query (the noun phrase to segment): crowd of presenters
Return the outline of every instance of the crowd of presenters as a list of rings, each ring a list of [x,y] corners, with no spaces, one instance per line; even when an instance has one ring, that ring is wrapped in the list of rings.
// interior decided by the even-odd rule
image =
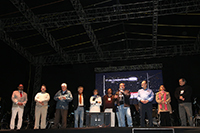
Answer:
[[[89,113],[97,113],[101,112],[101,107],[102,105],[103,112],[110,113],[111,119],[110,127],[116,127],[114,126],[122,127],[132,127],[133,125],[130,106],[130,92],[125,87],[125,83],[120,83],[118,91],[114,95],[111,88],[107,89],[107,93],[102,97],[98,94],[98,90],[96,89],[93,90],[93,95],[89,98],[90,106]],[[69,104],[73,99],[74,113],[74,128],[82,128],[84,121],[84,116],[86,104],[89,101],[86,101],[86,97],[83,92],[84,90],[83,86],[78,86],[77,93],[72,96],[72,93],[67,88],[67,84],[62,82],[61,86],[61,90],[58,91],[53,98],[56,102],[56,107],[54,123],[54,129],[67,127],[67,119]],[[187,126],[186,118],[186,114],[187,114],[189,125],[192,126],[192,105],[191,101],[192,89],[190,86],[186,85],[186,80],[182,77],[179,81],[179,87],[175,91],[175,97],[178,102],[179,111],[179,115],[181,122],[181,126]],[[154,98],[154,93],[147,85],[147,81],[141,81],[141,89],[138,90],[138,94],[137,98],[139,107],[140,119],[140,127],[144,127],[147,126],[145,120],[147,115],[148,123],[149,128],[153,126],[152,115],[152,102]],[[46,85],[41,85],[41,91],[36,94],[34,99],[36,103],[35,108],[35,120],[34,129],[46,129],[46,121],[48,106],[48,102],[50,99],[50,95],[46,91]],[[18,113],[18,120],[16,128],[17,130],[21,129],[23,117],[24,107],[27,102],[27,94],[23,90],[23,84],[19,84],[18,90],[14,91],[11,98],[13,103],[12,108],[12,113],[10,123],[10,129],[15,129],[15,118]],[[158,111],[161,126],[171,126],[171,122],[170,115],[172,113],[172,109],[170,104],[171,100],[170,93],[166,91],[164,85],[160,85],[159,91],[155,94],[155,99],[158,104]],[[117,125],[115,125],[115,118],[117,118]],[[61,119],[63,121],[59,124]]]

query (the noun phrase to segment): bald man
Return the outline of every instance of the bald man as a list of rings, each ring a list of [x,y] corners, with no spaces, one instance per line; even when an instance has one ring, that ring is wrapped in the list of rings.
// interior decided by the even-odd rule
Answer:
[[[154,96],[154,94],[152,90],[147,87],[147,81],[143,80],[145,81],[142,81],[141,85],[142,89],[138,90],[138,94],[137,99],[139,103],[140,113],[140,121],[141,127],[145,127],[145,113],[147,113],[147,116],[149,120],[149,126],[151,127],[153,126],[152,119],[152,103]]]

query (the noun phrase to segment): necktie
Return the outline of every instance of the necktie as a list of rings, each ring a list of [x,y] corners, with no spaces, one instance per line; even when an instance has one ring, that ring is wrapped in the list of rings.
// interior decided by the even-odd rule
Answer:
[[[82,102],[82,98],[80,93],[79,95],[79,104],[83,103]]]
[[[20,92],[20,97],[22,97],[22,92]]]

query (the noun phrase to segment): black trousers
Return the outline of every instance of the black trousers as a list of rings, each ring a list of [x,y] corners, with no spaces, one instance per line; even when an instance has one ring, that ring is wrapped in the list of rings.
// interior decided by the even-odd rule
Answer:
[[[62,115],[62,123],[61,128],[66,128],[67,126],[67,118],[68,110],[64,109],[56,109],[55,116],[54,124],[54,128],[58,128],[58,123],[60,122],[60,118]]]
[[[145,113],[147,113],[147,115],[149,122],[149,126],[152,127],[153,126],[152,119],[152,103],[150,103],[144,104],[140,102],[139,104],[140,112],[140,125],[141,127],[145,127]]]
[[[160,116],[161,124],[159,125],[164,126],[171,126],[171,124],[170,113],[168,112],[160,112]]]

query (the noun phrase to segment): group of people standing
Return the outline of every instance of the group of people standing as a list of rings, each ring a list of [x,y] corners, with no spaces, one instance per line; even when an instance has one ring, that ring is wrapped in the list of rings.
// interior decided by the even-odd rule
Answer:
[[[57,100],[56,109],[54,123],[54,127],[52,128],[58,128],[58,125],[60,121],[61,116],[62,118],[62,123],[61,128],[66,128],[67,126],[67,119],[68,109],[69,101],[70,103],[73,99],[73,97],[71,93],[67,88],[67,84],[66,83],[62,83],[61,86],[61,90],[60,90],[55,94],[54,99],[56,102]],[[50,100],[50,96],[49,93],[46,92],[46,87],[47,86],[43,85],[41,87],[41,92],[38,92],[35,97],[35,99],[34,99],[36,103],[35,108],[35,120],[34,129],[44,129],[46,128],[46,119],[48,107],[48,101]],[[18,112],[18,122],[17,127],[18,131],[20,128],[21,130],[24,107],[26,105],[27,101],[27,95],[23,90],[23,84],[19,84],[18,89],[19,90],[14,91],[11,98],[13,103],[12,110],[12,114],[10,124],[10,129],[14,129],[15,127],[15,119]],[[40,126],[39,124],[40,121]]]
[[[101,112],[101,106],[103,106],[103,112],[107,112],[111,113],[111,127],[115,127],[115,114],[118,122],[118,127],[126,127],[125,118],[126,116],[128,127],[132,127],[132,120],[130,106],[130,91],[125,89],[125,84],[120,82],[119,86],[119,90],[114,94],[112,94],[112,90],[110,87],[107,91],[107,94],[102,97],[98,95],[98,91],[96,88],[93,92],[94,95],[90,97],[90,113],[95,112]],[[72,96],[71,92],[67,88],[67,83],[61,83],[61,89],[55,94],[54,99],[57,103],[56,104],[56,110],[55,115],[54,124],[53,128],[57,128],[61,117],[62,121],[61,128],[66,128],[67,124],[68,105],[73,99],[74,113],[74,128],[83,127],[86,101],[86,97],[83,93],[84,88],[81,86],[78,87],[78,92]],[[182,77],[179,81],[180,88],[179,86],[175,92],[175,96],[178,101],[179,105],[179,114],[181,121],[181,126],[187,126],[185,112],[187,115],[190,126],[192,126],[192,107],[191,100],[192,90],[190,86],[186,85],[186,80]],[[154,99],[154,93],[151,89],[147,87],[147,81],[143,80],[141,84],[142,88],[138,90],[138,94],[137,98],[139,106],[140,118],[140,126],[145,128],[145,112],[147,115],[150,127],[154,126],[153,125],[152,118],[152,102]],[[42,84],[41,88],[41,92],[37,93],[35,97],[36,104],[35,109],[35,122],[34,129],[46,129],[46,119],[48,106],[48,102],[50,99],[50,95],[46,91],[46,86]],[[27,101],[27,94],[23,90],[23,85],[19,83],[18,90],[14,91],[11,98],[13,102],[12,111],[12,115],[10,123],[10,129],[15,129],[15,119],[18,112],[18,120],[17,129],[21,129],[22,123],[23,111]],[[171,126],[170,117],[171,112],[172,114],[172,109],[170,104],[171,100],[170,93],[166,91],[164,85],[161,85],[156,95],[155,99],[158,104],[158,113],[160,116],[161,126]],[[39,127],[40,118],[41,119],[41,123]]]
[[[180,78],[182,79],[179,79],[179,85],[180,85],[175,91],[175,97],[177,100],[178,101],[179,115],[181,122],[181,126],[187,126],[186,114],[187,114],[188,120],[190,126],[193,126],[192,115],[192,102],[191,104],[192,89],[190,86],[186,85],[186,81],[184,78]],[[154,98],[154,94],[152,90],[147,87],[147,81],[143,81],[141,84],[142,89],[139,90],[137,98],[139,102],[140,114],[140,123],[141,127],[144,127],[145,125],[145,113],[146,111],[147,115],[149,122],[149,126],[151,126],[153,125],[152,120],[152,102]],[[158,104],[158,113],[160,116],[160,125],[163,126],[171,126],[171,119],[170,114],[172,113],[172,109],[170,104],[171,100],[170,93],[166,91],[164,85],[161,85],[158,92],[157,91],[155,99]]]

